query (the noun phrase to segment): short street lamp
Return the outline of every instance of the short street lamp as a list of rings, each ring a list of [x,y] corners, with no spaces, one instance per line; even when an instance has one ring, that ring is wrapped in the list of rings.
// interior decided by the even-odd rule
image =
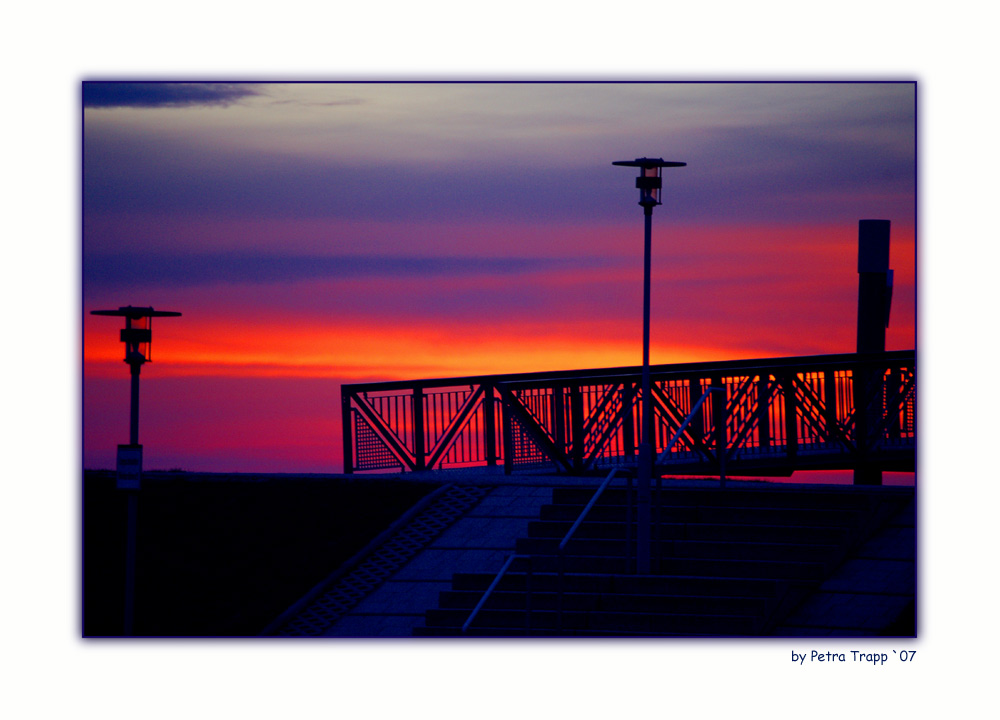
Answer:
[[[637,530],[637,574],[648,574],[650,570],[650,489],[653,466],[652,435],[653,430],[649,358],[650,328],[651,229],[653,206],[662,204],[660,199],[662,184],[661,173],[663,167],[683,167],[687,163],[666,161],[661,158],[639,158],[635,160],[612,162],[617,166],[639,167],[639,175],[635,181],[640,193],[639,205],[643,207],[645,220],[644,245],[643,355],[641,428],[638,465]]]
[[[138,421],[139,377],[142,364],[151,361],[151,322],[153,317],[180,317],[180,312],[154,311],[152,307],[139,307],[127,306],[114,310],[102,310],[92,311],[92,315],[117,316],[125,318],[125,328],[120,331],[120,339],[125,345],[125,362],[129,364],[131,377],[130,426],[129,445],[118,445],[116,482],[118,489],[127,491],[127,525],[126,548],[124,634],[131,635],[134,615],[134,571],[135,563],[138,492],[140,486],[142,463],[142,447],[138,441]]]

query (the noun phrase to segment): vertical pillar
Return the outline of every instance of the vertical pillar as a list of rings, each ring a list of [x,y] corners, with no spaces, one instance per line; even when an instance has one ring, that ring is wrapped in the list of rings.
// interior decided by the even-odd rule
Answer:
[[[555,443],[560,450],[565,453],[568,445],[568,439],[565,418],[565,405],[564,401],[565,389],[563,386],[557,384],[552,387],[552,393],[551,397],[553,416],[553,431]]]
[[[703,439],[704,433],[704,407],[702,405],[692,417],[691,422],[688,427],[688,431],[692,437],[697,441]],[[689,391],[690,407],[693,408],[702,396],[702,391],[700,379],[692,376],[689,380]]]
[[[141,364],[137,362],[130,363],[131,384],[130,399],[130,445],[138,445],[139,409],[139,384]]]
[[[892,272],[889,268],[890,220],[859,220],[858,262],[859,284],[857,330],[857,350],[858,354],[881,353],[885,351],[885,330],[888,324],[892,287]],[[860,459],[854,471],[854,484],[882,485],[882,471],[871,465],[868,456],[868,435],[870,428],[877,426],[878,418],[875,414],[881,412],[882,403],[874,402],[871,392],[882,393],[882,383],[878,381],[879,367],[858,367],[855,372],[854,383],[857,442]]]
[[[886,430],[890,440],[899,440],[901,436],[901,424],[900,420],[903,398],[901,394],[902,386],[902,379],[900,369],[895,367],[890,369],[886,382],[886,391],[889,395],[885,403],[886,411],[889,415],[886,425]]]
[[[826,432],[826,442],[833,442],[834,438],[834,429],[838,424],[836,397],[836,371],[833,369],[824,370],[823,378],[824,388],[824,402],[825,408],[824,417],[827,425]]]
[[[426,470],[426,458],[424,438],[424,395],[422,387],[415,387],[412,394],[413,410],[413,435],[414,441],[413,446],[416,471]]]
[[[350,392],[345,390],[342,385],[341,392],[341,405],[342,427],[343,449],[343,470],[345,474],[352,474],[354,469],[353,466],[353,417],[351,407],[351,399]]]
[[[483,383],[482,387],[483,395],[482,402],[484,422],[484,442],[486,458],[486,464],[489,466],[495,466],[497,462],[496,441],[496,425],[494,391],[493,385],[488,383]]]
[[[503,439],[504,467],[504,473],[508,475],[512,474],[514,457],[513,424],[512,412],[509,405],[509,401],[507,397],[507,391],[501,390],[502,433]]]
[[[654,459],[653,445],[654,441],[653,432],[650,368],[650,299],[651,267],[651,237],[652,205],[644,205],[644,283],[642,395],[641,434],[637,473],[637,537],[636,574],[646,574],[650,573],[650,488]]]
[[[793,370],[783,374],[781,383],[783,391],[785,426],[786,455],[794,471],[798,448],[797,419],[798,412],[794,386],[795,374]]]
[[[885,351],[885,330],[888,324],[892,287],[892,272],[889,268],[890,220],[860,220],[859,225],[858,264],[859,284],[857,330],[857,353],[879,353]]]
[[[770,389],[769,376],[766,374],[757,378],[757,402],[758,442],[759,446],[762,450],[770,447],[770,416],[769,412],[770,398]]]
[[[570,387],[571,413],[571,443],[572,451],[571,462],[575,471],[581,471],[583,465],[584,429],[582,390],[578,382]]]
[[[712,380],[712,386],[722,389],[713,393],[711,398],[712,404],[713,423],[716,429],[716,435],[715,439],[717,459],[719,466],[720,484],[725,487],[725,464],[728,444],[726,422],[727,418],[726,413],[728,391],[722,376],[714,376]]]
[[[622,426],[623,442],[623,452],[626,457],[630,458],[635,456],[636,445],[635,432],[635,418],[632,406],[635,391],[632,383],[625,380],[622,384],[622,409],[624,413]]]

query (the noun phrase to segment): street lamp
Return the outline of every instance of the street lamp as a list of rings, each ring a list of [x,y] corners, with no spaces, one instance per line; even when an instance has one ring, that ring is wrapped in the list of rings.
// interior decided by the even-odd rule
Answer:
[[[153,317],[180,317],[180,312],[154,311],[152,307],[140,307],[127,306],[112,310],[91,311],[93,315],[125,317],[125,328],[120,331],[120,339],[125,345],[125,362],[130,365],[131,384],[129,445],[118,445],[116,482],[117,488],[127,492],[127,524],[126,547],[124,634],[131,635],[134,615],[134,578],[138,500],[137,492],[140,487],[142,463],[142,447],[138,441],[138,421],[139,377],[142,364],[151,361],[151,323]]]
[[[650,570],[650,488],[653,467],[652,436],[653,431],[649,358],[650,328],[651,229],[653,207],[662,204],[660,199],[662,184],[661,173],[663,167],[683,167],[687,163],[666,161],[661,158],[638,158],[634,160],[612,162],[616,166],[639,167],[639,175],[635,181],[640,193],[639,205],[644,209],[644,277],[643,332],[642,407],[638,466],[637,529],[637,574],[648,574]]]

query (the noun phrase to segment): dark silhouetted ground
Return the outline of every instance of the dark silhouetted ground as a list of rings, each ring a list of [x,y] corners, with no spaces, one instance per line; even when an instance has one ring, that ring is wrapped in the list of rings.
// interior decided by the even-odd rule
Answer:
[[[146,476],[139,498],[135,615],[134,636],[255,636],[272,620],[370,541],[437,484],[379,479],[330,479],[153,473]],[[89,471],[84,474],[83,511],[83,636],[121,636],[124,599],[124,574],[126,507],[124,493],[115,489],[113,472]]]

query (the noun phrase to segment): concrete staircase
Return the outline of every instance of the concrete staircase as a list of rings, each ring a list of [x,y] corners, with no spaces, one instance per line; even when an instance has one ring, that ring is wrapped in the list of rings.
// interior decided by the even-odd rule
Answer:
[[[622,486],[607,490],[559,557],[558,545],[593,494],[593,488],[560,487],[553,491],[553,502],[542,507],[539,519],[528,524],[527,536],[517,540],[515,559],[465,634],[479,636],[722,636],[729,637],[769,635],[888,522],[913,501],[913,488],[768,486],[730,487],[666,487],[653,491],[651,574],[634,574],[635,500]],[[427,611],[424,624],[414,628],[414,636],[461,636],[462,627],[495,578],[495,573],[455,573],[449,589],[440,593],[438,607]]]

